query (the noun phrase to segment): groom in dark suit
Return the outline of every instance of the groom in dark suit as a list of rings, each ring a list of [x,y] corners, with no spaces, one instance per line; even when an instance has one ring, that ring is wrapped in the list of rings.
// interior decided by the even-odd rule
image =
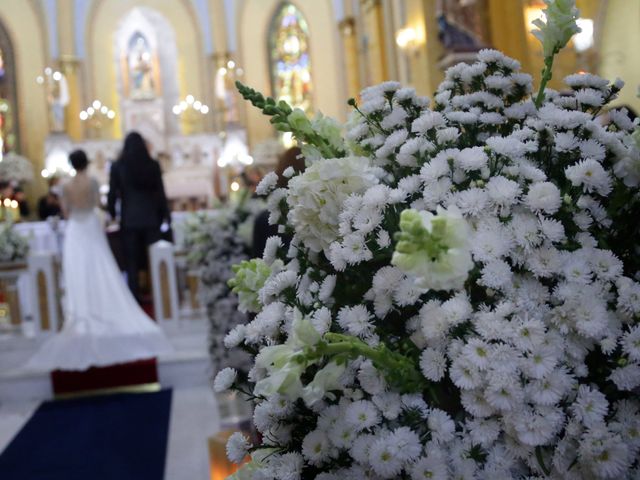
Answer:
[[[131,132],[127,136],[119,159],[111,165],[110,178],[110,188],[108,196],[108,207],[110,215],[115,219],[119,216],[120,224],[120,233],[129,288],[135,297],[139,300],[139,287],[138,276],[141,266],[145,264],[145,258],[147,247],[161,238],[161,224],[166,223],[170,226],[171,219],[162,179],[160,167],[157,161],[152,159],[142,136],[136,132]],[[119,199],[119,213],[117,208]]]

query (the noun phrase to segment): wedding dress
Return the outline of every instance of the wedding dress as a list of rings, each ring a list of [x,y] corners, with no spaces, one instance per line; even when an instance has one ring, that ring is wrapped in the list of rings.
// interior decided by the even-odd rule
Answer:
[[[172,347],[162,331],[143,311],[130,292],[111,252],[100,220],[95,211],[99,200],[98,183],[84,172],[79,172],[73,180],[66,185],[63,194],[63,205],[68,213],[68,220],[64,236],[62,270],[65,288],[64,303],[64,323],[61,331],[45,341],[38,352],[32,357],[27,366],[31,368],[45,368],[49,370],[84,370],[93,366],[105,366],[154,357],[170,352]]]

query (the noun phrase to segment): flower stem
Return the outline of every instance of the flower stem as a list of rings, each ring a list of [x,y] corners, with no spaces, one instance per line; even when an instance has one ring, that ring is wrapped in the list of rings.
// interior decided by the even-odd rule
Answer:
[[[542,71],[542,75],[540,87],[536,97],[534,101],[535,106],[539,109],[545,97],[545,90],[547,83],[551,80],[552,76],[552,68],[555,55],[559,49],[555,48],[551,56],[546,57],[544,61],[545,65]]]
[[[394,385],[404,393],[413,393],[424,390],[427,386],[424,379],[411,359],[397,352],[391,350],[384,344],[373,347],[355,337],[337,333],[327,333],[324,337],[324,341],[317,345],[317,354],[324,356],[331,356],[346,355],[352,359],[360,356],[370,359],[376,368],[382,372],[389,383]]]
[[[536,446],[535,451],[535,455],[539,465],[541,469],[546,476],[549,476],[551,472],[550,471],[545,465],[542,453],[542,450],[540,446]]]

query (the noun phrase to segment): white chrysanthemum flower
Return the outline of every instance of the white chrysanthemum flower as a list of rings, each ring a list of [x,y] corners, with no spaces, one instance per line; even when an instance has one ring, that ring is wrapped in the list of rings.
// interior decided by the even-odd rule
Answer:
[[[301,480],[301,478],[304,462],[302,455],[296,452],[291,452],[273,457],[270,462],[275,474],[275,478],[286,480]]]
[[[460,150],[456,157],[456,166],[457,166],[467,172],[474,170],[479,170],[486,166],[489,158],[482,147],[473,147]]]
[[[352,445],[349,450],[350,455],[354,460],[362,465],[369,465],[369,455],[370,449],[372,445],[376,438],[376,436],[372,434],[362,434],[354,440]]]
[[[345,419],[357,432],[376,426],[380,421],[380,414],[377,408],[372,402],[365,400],[361,400],[352,403],[346,407],[345,414]]]
[[[355,429],[352,425],[345,422],[336,421],[328,432],[329,438],[334,445],[339,448],[349,448],[353,441],[356,435]]]
[[[400,394],[394,392],[384,392],[373,395],[372,400],[381,412],[384,417],[389,420],[395,420],[401,412],[402,407]]]
[[[214,383],[214,391],[218,393],[223,392],[227,390],[232,386],[235,381],[237,377],[237,372],[234,368],[228,367],[220,371],[219,371],[215,378]]]
[[[246,456],[247,456],[252,445],[244,434],[240,432],[234,432],[229,438],[226,445],[227,458],[232,462],[238,464],[242,463]]]
[[[329,331],[332,321],[331,311],[326,307],[324,306],[312,313],[310,320],[314,328],[322,335]]]
[[[266,239],[265,247],[263,253],[263,259],[267,265],[271,265],[276,259],[278,249],[283,247],[282,239],[278,236],[272,236]]]
[[[487,184],[486,188],[491,202],[499,214],[508,213],[512,206],[518,202],[521,192],[521,188],[517,183],[502,176],[496,176],[491,178]]]
[[[375,368],[370,360],[366,360],[360,365],[357,376],[359,384],[363,390],[371,395],[375,395],[384,392],[387,386],[386,382],[380,372]]]
[[[276,187],[278,180],[278,175],[274,172],[270,172],[263,177],[256,188],[256,194],[263,196],[267,195]]]
[[[576,400],[573,405],[573,412],[577,419],[581,421],[585,426],[590,427],[601,423],[608,412],[608,402],[604,394],[598,390],[584,385],[580,385],[577,395]]]
[[[436,139],[437,143],[441,145],[445,145],[454,142],[458,138],[460,134],[460,130],[455,127],[450,127],[446,128],[440,129],[436,131]]]
[[[531,185],[525,197],[525,203],[534,213],[543,212],[548,214],[552,214],[557,212],[561,204],[560,190],[552,182],[539,182]]]
[[[224,343],[225,347],[229,349],[237,346],[241,344],[245,340],[246,332],[246,325],[237,325],[226,335],[224,339]]]
[[[615,478],[622,474],[628,467],[629,457],[629,449],[627,445],[620,436],[611,432],[601,426],[587,431],[580,440],[578,452],[583,467],[588,473],[596,478]]]
[[[437,409],[432,409],[428,416],[427,424],[431,434],[432,439],[438,442],[446,442],[452,439],[455,432],[455,424],[449,415],[444,411]]]
[[[465,358],[459,357],[453,361],[449,370],[449,375],[453,383],[461,389],[464,390],[469,390],[477,388],[482,384],[483,378],[479,369]]]
[[[413,121],[411,131],[414,133],[425,133],[430,130],[434,128],[439,127],[445,124],[445,120],[443,116],[439,112],[431,111],[425,111],[419,118]]]
[[[422,372],[427,379],[434,381],[440,381],[444,376],[446,369],[446,359],[443,353],[433,348],[427,348],[422,352],[420,360],[420,367]]]
[[[331,445],[328,436],[321,430],[314,430],[305,436],[302,443],[302,455],[313,465],[320,466],[331,457],[332,453]]]
[[[586,193],[595,192],[601,195],[608,195],[612,188],[612,181],[610,175],[604,169],[600,163],[592,159],[586,159],[565,169],[566,176],[574,186],[581,186]]]
[[[613,370],[609,378],[621,391],[632,391],[640,385],[640,365],[633,362],[622,367],[617,368]]]
[[[376,474],[385,479],[396,478],[402,469],[403,463],[398,454],[398,449],[390,435],[386,435],[379,438],[374,441],[369,450],[369,463]]]
[[[338,313],[337,319],[340,326],[346,331],[353,335],[363,337],[369,336],[373,331],[373,325],[370,320],[372,318],[371,314],[364,305],[357,305],[353,307],[343,307]]]

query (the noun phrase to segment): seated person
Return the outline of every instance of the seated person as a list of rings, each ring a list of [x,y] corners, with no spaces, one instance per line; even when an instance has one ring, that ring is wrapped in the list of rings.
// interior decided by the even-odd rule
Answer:
[[[60,200],[60,195],[59,178],[53,176],[49,181],[49,189],[46,195],[40,198],[38,202],[38,215],[41,220],[45,220],[49,217],[57,216],[60,217],[62,216]]]

